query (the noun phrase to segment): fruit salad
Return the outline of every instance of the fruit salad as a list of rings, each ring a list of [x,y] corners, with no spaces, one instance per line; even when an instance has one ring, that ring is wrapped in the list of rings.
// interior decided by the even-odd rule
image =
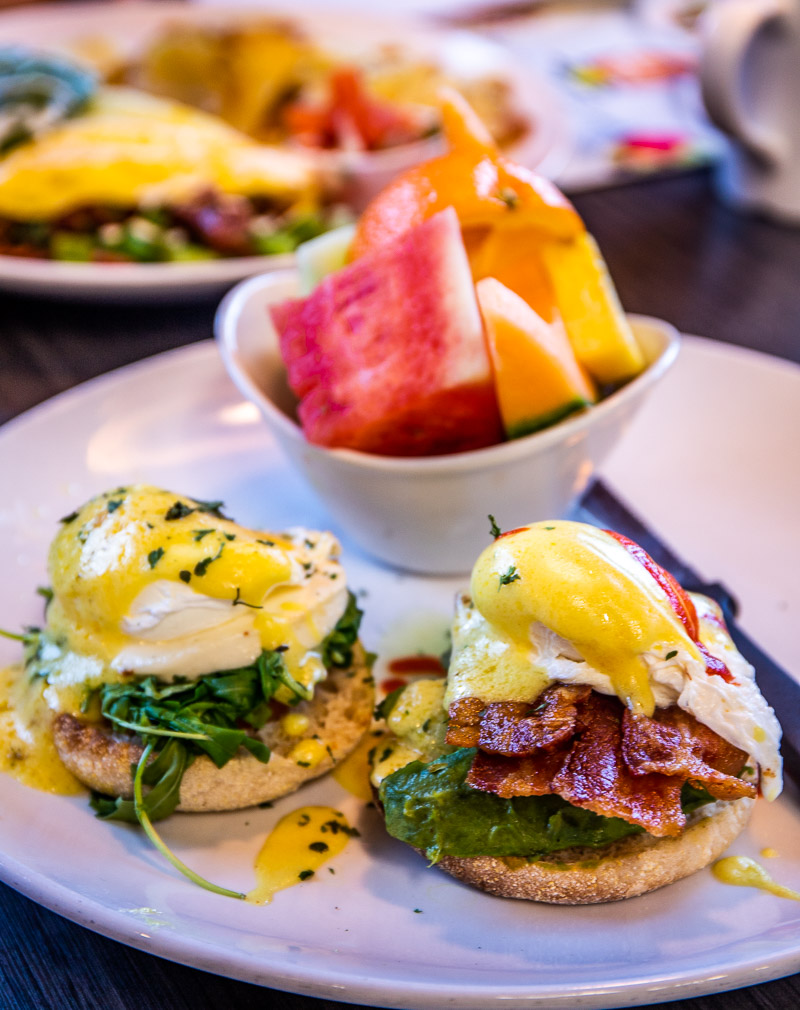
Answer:
[[[646,365],[597,247],[574,208],[550,182],[505,158],[464,98],[451,91],[443,98],[442,119],[449,151],[398,176],[367,207],[355,229],[332,233],[300,247],[299,256],[307,296],[274,306],[271,311],[305,436],[315,444],[393,456],[420,456],[469,451],[539,431],[591,406],[639,373]]]

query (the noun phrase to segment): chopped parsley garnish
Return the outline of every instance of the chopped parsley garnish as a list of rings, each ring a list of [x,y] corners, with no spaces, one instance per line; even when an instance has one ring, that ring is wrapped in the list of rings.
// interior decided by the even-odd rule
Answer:
[[[666,654],[665,657],[666,660],[670,660],[676,657],[678,653],[677,654],[677,650],[672,650]]]
[[[171,521],[183,518],[196,512],[201,512],[210,514],[221,519],[227,519],[220,511],[224,504],[222,501],[204,501],[199,499],[195,499],[196,504],[192,506],[178,500],[171,506],[165,514],[165,520]]]
[[[209,566],[220,557],[224,548],[224,544],[220,544],[219,549],[215,555],[203,559],[196,564],[194,568],[194,574],[199,577],[201,577],[205,575]]]
[[[263,539],[256,539],[255,542],[269,547],[275,547],[275,542],[271,540]]]
[[[309,844],[309,849],[316,852],[321,853],[328,851],[329,847],[328,844],[322,841],[317,841]]]
[[[351,827],[340,821],[331,819],[322,825],[321,830],[323,833],[329,830],[334,834],[343,833],[351,837],[360,837],[360,833],[355,827]]]
[[[241,599],[241,590],[237,585],[235,598],[232,602],[232,606],[241,605],[254,609],[263,609],[262,605],[260,605],[249,603]]]
[[[79,510],[76,510],[60,519],[59,522],[66,525],[72,522],[77,518],[79,514]]]
[[[299,880],[303,881],[313,876],[314,875],[314,871],[310,869],[306,869],[299,872],[298,876]]]
[[[148,553],[148,560],[150,568],[153,569],[161,558],[164,556],[164,548],[158,547]]]
[[[496,522],[495,518],[492,514],[488,514],[488,518],[490,522],[490,533],[495,540],[502,535],[502,531]]]
[[[107,501],[107,512],[112,513],[118,509],[123,503],[123,499],[115,499]]]
[[[176,501],[166,512],[164,517],[166,521],[173,521],[187,516],[198,510],[193,508],[180,501]]]
[[[193,535],[193,539],[196,543],[200,541],[207,535],[214,532],[214,528],[200,528],[192,531]]]
[[[187,570],[181,570],[179,573],[179,577],[183,582],[188,584],[191,579],[191,572]]]
[[[506,572],[499,576],[499,584],[498,589],[505,585],[508,585],[513,582],[521,579],[521,575],[517,571],[516,566],[512,565]]]

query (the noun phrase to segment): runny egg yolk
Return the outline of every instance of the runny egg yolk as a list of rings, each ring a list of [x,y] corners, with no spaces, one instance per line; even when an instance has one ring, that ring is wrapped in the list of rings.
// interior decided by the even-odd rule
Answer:
[[[699,660],[700,655],[665,593],[645,567],[608,533],[587,525],[568,521],[544,521],[499,537],[481,554],[472,572],[471,597],[482,616],[516,651],[524,653],[530,642],[532,625],[538,622],[568,641],[588,664],[607,676],[620,699],[636,711],[652,715],[655,705],[644,654],[660,651],[666,645],[678,647]]]
[[[195,676],[252,662],[262,649],[281,649],[296,679],[310,686],[325,673],[315,649],[340,617],[347,600],[344,574],[330,552],[314,553],[315,541],[298,544],[294,539],[247,529],[222,516],[212,503],[206,503],[147,486],[135,486],[100,495],[65,520],[50,549],[49,567],[53,596],[47,615],[47,635],[61,644],[64,653],[92,658],[121,674],[128,669],[141,675],[151,672],[163,677]]]

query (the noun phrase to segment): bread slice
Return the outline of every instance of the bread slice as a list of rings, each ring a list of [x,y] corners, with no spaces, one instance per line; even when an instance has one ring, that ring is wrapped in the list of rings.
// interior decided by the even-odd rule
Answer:
[[[268,764],[263,764],[242,748],[221,770],[205,755],[197,757],[186,771],[181,784],[179,811],[206,812],[237,809],[268,801],[293,792],[305,782],[325,774],[354,749],[370,725],[374,702],[373,680],[361,645],[356,645],[352,669],[331,671],[326,679],[316,686],[312,700],[300,703],[291,711],[308,716],[309,726],[301,736],[287,736],[278,719],[270,721],[256,734],[272,751]],[[56,748],[63,763],[79,780],[93,790],[112,796],[132,797],[132,767],[138,760],[144,747],[137,737],[115,733],[109,727],[85,722],[69,714],[61,714],[54,720],[53,733]],[[289,755],[302,739],[317,738],[326,749],[323,759],[311,767],[304,767]]]
[[[453,876],[494,895],[560,904],[587,904],[613,901],[644,894],[695,873],[719,857],[744,828],[752,811],[754,800],[745,797],[734,801],[715,801],[694,811],[681,835],[674,838],[656,838],[647,834],[634,835],[620,840],[603,849],[572,849],[550,854],[545,860],[530,862],[522,858],[469,857],[443,856],[437,865]]]

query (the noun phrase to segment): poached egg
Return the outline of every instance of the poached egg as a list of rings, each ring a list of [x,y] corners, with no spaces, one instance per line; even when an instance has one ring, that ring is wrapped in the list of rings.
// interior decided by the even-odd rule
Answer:
[[[48,565],[53,594],[37,666],[46,676],[45,698],[52,709],[76,711],[88,688],[127,677],[154,675],[162,680],[186,679],[253,664],[264,650],[280,649],[290,675],[310,691],[326,674],[320,647],[347,608],[348,594],[344,572],[338,561],[339,546],[333,535],[297,528],[278,535],[245,528],[222,515],[219,503],[207,503],[148,486],[122,487],[96,497],[62,521],[62,528],[51,545]]]
[[[679,706],[732,744],[748,753],[759,764],[762,793],[773,800],[781,791],[780,724],[756,686],[754,669],[734,647],[716,602],[698,594],[688,594],[655,575],[651,569],[615,535],[586,524],[555,520],[535,523],[499,536],[480,556],[472,572],[470,595],[457,600],[453,629],[453,650],[444,700],[445,708],[460,698],[478,697],[485,702],[534,700],[551,682],[587,684],[602,694],[615,695],[635,712],[652,715],[656,707]],[[696,611],[696,635],[691,635],[687,611]]]

